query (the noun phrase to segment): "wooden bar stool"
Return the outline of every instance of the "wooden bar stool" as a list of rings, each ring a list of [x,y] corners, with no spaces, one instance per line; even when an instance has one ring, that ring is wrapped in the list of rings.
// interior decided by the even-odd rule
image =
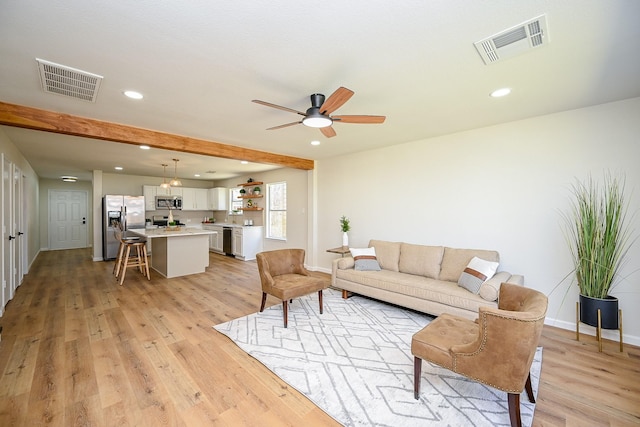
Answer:
[[[122,237],[122,232],[116,230],[116,236],[120,244],[116,261],[114,268],[114,273],[117,280],[118,276],[120,280],[120,285],[122,285],[125,277],[127,268],[138,267],[138,270],[150,281],[150,276],[147,253],[146,246],[146,240],[128,240]]]

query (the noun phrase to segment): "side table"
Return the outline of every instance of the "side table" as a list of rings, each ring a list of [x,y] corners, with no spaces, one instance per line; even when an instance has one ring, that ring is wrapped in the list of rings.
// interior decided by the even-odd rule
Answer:
[[[350,252],[349,248],[345,246],[343,246],[339,247],[330,249],[327,249],[326,252],[340,254],[342,258],[343,257],[347,254],[351,253]]]

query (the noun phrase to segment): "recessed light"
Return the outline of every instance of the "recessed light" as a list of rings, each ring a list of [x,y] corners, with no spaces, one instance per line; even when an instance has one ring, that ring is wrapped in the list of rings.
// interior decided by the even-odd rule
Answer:
[[[200,177],[200,174],[194,174],[194,177]]]
[[[147,145],[142,145],[141,144],[140,149],[145,150],[150,150],[151,147]]]
[[[138,100],[143,98],[143,96],[141,93],[134,91],[128,90],[123,92],[125,96],[129,97],[129,98]]]
[[[318,140],[312,140],[310,144],[315,146],[320,145],[320,141]]]
[[[241,161],[241,164],[248,164],[249,162],[245,160]]]
[[[496,98],[505,96],[511,93],[511,89],[509,88],[503,88],[493,91],[490,95],[490,96]]]
[[[114,167],[115,170],[119,170],[119,171],[123,170],[123,167],[119,166]]]
[[[62,181],[67,182],[75,182],[77,181],[77,177],[73,176],[61,176]]]

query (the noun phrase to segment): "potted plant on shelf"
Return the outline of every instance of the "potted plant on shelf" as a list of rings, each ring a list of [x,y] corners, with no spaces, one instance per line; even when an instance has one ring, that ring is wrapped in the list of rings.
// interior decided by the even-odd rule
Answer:
[[[261,191],[261,188],[258,186],[256,186],[253,190],[253,194],[255,195],[259,195]]]
[[[341,231],[343,232],[342,241],[342,246],[344,247],[348,247],[349,243],[348,242],[348,231],[350,231],[350,220],[343,215],[340,219],[340,223]]]
[[[615,285],[619,271],[633,242],[626,215],[628,206],[624,199],[625,181],[623,176],[617,177],[606,174],[602,188],[590,177],[584,182],[576,182],[572,187],[573,198],[569,212],[564,214],[566,225],[565,234],[571,253],[574,266],[575,279],[579,288],[579,322],[598,327],[597,311],[600,309],[602,329],[619,329],[618,299],[610,295],[610,291]]]
[[[240,197],[245,196],[246,192],[247,191],[243,188],[239,190],[240,196],[242,196]]]

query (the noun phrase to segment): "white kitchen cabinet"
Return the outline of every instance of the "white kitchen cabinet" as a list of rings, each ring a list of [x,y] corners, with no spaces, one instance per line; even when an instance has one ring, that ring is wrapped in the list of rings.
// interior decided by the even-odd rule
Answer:
[[[157,193],[157,186],[147,185],[143,185],[143,195],[145,199],[145,211],[156,211],[155,200]]]
[[[208,210],[221,211],[227,211],[227,206],[228,192],[227,188],[218,187],[216,188],[212,188],[208,190]]]
[[[236,258],[247,261],[256,259],[256,254],[262,251],[263,247],[263,238],[262,234],[263,230],[263,226],[249,226],[245,227],[234,227],[233,234],[233,252]]]
[[[170,187],[169,190],[169,195],[179,196],[183,196],[183,188],[181,187]]]
[[[194,205],[195,207],[195,189],[193,188],[182,188],[182,210],[187,211],[191,210],[195,210]]]
[[[223,226],[207,225],[205,223],[202,227],[207,230],[215,231],[218,233],[210,235],[209,246],[210,251],[223,254]]]
[[[195,191],[195,210],[209,210],[208,207],[208,189],[202,188],[196,188]]]

